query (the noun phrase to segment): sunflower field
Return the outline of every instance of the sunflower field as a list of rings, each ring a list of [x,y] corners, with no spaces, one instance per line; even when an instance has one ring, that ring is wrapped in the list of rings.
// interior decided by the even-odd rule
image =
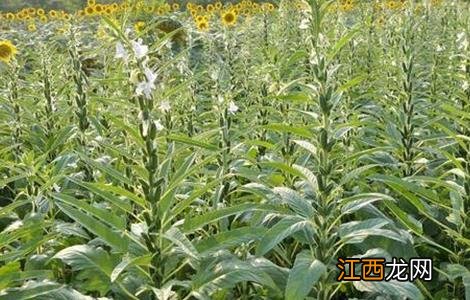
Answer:
[[[470,3],[465,1],[411,0],[298,0],[189,3],[133,0],[113,3],[87,0],[75,11],[32,6],[0,11],[0,299],[154,299],[163,300],[216,299],[317,300],[340,299],[470,299]]]

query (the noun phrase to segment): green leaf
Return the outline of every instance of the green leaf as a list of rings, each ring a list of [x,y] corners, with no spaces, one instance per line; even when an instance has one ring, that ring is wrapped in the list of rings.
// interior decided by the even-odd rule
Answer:
[[[129,213],[133,212],[132,211],[132,206],[118,197],[114,196],[112,193],[119,195],[119,196],[127,198],[136,204],[140,207],[144,209],[146,208],[146,203],[144,199],[129,191],[122,188],[118,186],[108,184],[100,183],[92,183],[82,182],[71,179],[75,183],[87,189],[91,192],[99,196],[120,208],[121,209]]]
[[[300,195],[295,191],[289,188],[283,187],[273,188],[273,192],[279,195],[284,202],[289,205],[289,206],[295,213],[306,218],[312,218],[315,212],[310,202]]]
[[[19,300],[17,299],[25,300],[29,299],[34,300],[48,300],[52,299],[57,300],[69,300],[73,299],[88,300],[93,300],[93,297],[86,296],[71,288],[64,285],[49,281],[29,281],[22,286],[18,288],[14,288],[3,290],[0,294],[0,298],[3,300]]]
[[[362,194],[358,194],[347,198],[345,198],[340,201],[341,205],[341,209],[343,214],[348,214],[353,213],[369,205],[378,201],[384,201],[382,200],[390,201],[394,202],[395,200],[391,197],[387,195],[378,193],[366,193]]]
[[[305,299],[308,295],[316,282],[325,274],[327,270],[325,265],[321,262],[319,260],[313,259],[312,255],[307,251],[301,251],[296,257],[293,268],[290,270],[286,288],[285,291],[285,300],[292,300]]]
[[[263,128],[280,132],[290,133],[307,138],[310,138],[312,135],[308,129],[303,127],[296,126],[292,126],[280,123],[274,123],[267,125],[263,126]]]
[[[216,151],[220,149],[215,145],[210,144],[190,137],[178,134],[172,134],[167,136],[168,139],[185,144],[198,147],[207,149],[212,151]]]
[[[422,224],[418,221],[413,219],[406,213],[402,210],[394,203],[390,201],[386,201],[385,204],[389,210],[393,213],[404,226],[412,231],[416,234],[419,235],[423,234]]]
[[[299,231],[307,228],[312,225],[310,221],[304,219],[304,218],[294,216],[290,216],[282,219],[269,229],[259,242],[256,251],[256,255],[260,256],[264,255],[273,248],[279,243],[286,238]]]
[[[354,281],[353,284],[356,289],[363,292],[371,292],[377,295],[390,296],[406,297],[408,299],[414,299],[418,300],[425,299],[420,291],[413,283],[409,282],[400,282],[391,280],[393,281],[383,282],[361,281]]]
[[[122,173],[108,166],[104,165],[89,158],[85,155],[82,153],[78,153],[81,159],[85,162],[92,167],[97,169],[103,173],[113,178],[119,182],[123,184],[133,185],[132,181],[126,177],[122,175]]]
[[[152,256],[148,253],[147,255],[131,258],[127,255],[123,257],[122,261],[117,265],[116,265],[111,274],[110,277],[111,282],[115,282],[120,275],[120,274],[128,268],[130,267],[139,265],[146,266],[150,265],[151,263]]]
[[[189,219],[185,220],[183,229],[184,233],[188,233],[197,230],[203,226],[219,220],[228,216],[240,214],[256,210],[270,211],[273,210],[273,206],[254,203],[245,203],[230,207],[212,211],[209,211],[208,213]]]
[[[343,47],[359,33],[360,33],[360,25],[356,25],[355,28],[354,28],[340,38],[331,49],[328,54],[327,56],[327,60],[329,61],[333,59]]]
[[[447,267],[447,273],[448,273],[451,280],[455,281],[457,278],[461,277],[465,288],[465,298],[466,300],[470,300],[470,270],[463,266],[458,264],[449,264]]]
[[[92,269],[98,272],[101,272],[108,277],[110,277],[113,270],[114,266],[110,257],[108,253],[102,249],[86,245],[76,245],[64,249],[60,251],[51,258],[54,259],[58,259],[71,266],[73,270],[79,270]]]
[[[163,236],[174,244],[178,246],[181,248],[185,255],[197,260],[199,258],[199,254],[197,250],[193,245],[189,239],[176,227],[173,227],[167,231]]]
[[[110,211],[93,206],[88,204],[85,199],[77,199],[71,196],[64,194],[52,194],[52,197],[57,200],[83,210],[101,220],[102,220],[109,225],[114,227],[120,230],[125,230],[126,226],[126,221],[125,219],[114,214]]]
[[[247,243],[251,241],[259,240],[268,229],[261,227],[242,227],[226,231],[211,235],[204,239],[198,242],[195,246],[198,251],[202,253],[207,254],[207,252],[214,252],[218,251],[222,249],[227,249],[233,247],[238,246],[243,243]]]
[[[57,206],[66,214],[71,218],[80,224],[88,230],[99,237],[108,244],[121,252],[127,252],[129,243],[127,238],[123,235],[119,234],[101,222],[92,217],[85,214],[76,209],[71,206],[64,203],[57,203]]]

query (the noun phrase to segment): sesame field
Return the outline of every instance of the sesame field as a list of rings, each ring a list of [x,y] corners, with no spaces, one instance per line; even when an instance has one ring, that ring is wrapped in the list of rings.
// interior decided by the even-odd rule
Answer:
[[[36,299],[251,300],[407,299],[470,300],[470,2],[462,1],[297,0],[221,2],[196,2],[128,0],[114,3],[85,0],[73,7],[71,1],[34,1],[34,7],[7,0],[0,7],[0,300]]]

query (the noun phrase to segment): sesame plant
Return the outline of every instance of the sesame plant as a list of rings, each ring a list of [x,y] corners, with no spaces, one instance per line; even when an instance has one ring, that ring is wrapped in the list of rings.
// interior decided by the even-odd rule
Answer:
[[[15,11],[0,4],[0,229],[0,299],[320,299],[470,299],[470,110],[469,3],[464,1],[395,1],[323,0],[211,2],[143,1],[105,2],[87,0],[76,10],[26,6]],[[428,276],[418,276],[421,269],[398,270],[405,262],[415,260],[431,261]],[[386,262],[381,278],[372,278],[363,263],[374,260]],[[354,260],[358,264],[346,266],[343,262]]]

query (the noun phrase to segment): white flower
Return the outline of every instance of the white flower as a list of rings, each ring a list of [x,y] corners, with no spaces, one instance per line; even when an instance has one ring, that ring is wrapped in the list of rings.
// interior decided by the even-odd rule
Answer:
[[[228,111],[229,113],[234,114],[239,110],[239,108],[232,100],[229,104]]]
[[[144,81],[139,83],[138,84],[136,90],[136,95],[138,96],[145,95],[146,98],[149,99],[151,98],[151,94],[153,90],[154,88],[155,90],[155,85],[146,81]]]
[[[462,85],[462,89],[465,91],[467,91],[469,87],[469,85],[468,81],[463,81]]]
[[[52,186],[55,192],[60,192],[61,188],[62,187],[58,186],[55,182],[53,185],[54,186]]]
[[[143,44],[142,43],[142,39],[138,39],[136,43],[136,41],[131,41],[134,52],[137,59],[140,59],[147,55],[149,49],[147,48],[149,47]]]
[[[116,51],[115,58],[118,59],[122,59],[126,61],[127,61],[128,55],[128,54],[126,50],[121,42],[118,42],[116,45]]]
[[[162,125],[160,120],[156,120],[158,121],[155,121],[155,126],[157,131],[161,131],[166,128]]]
[[[145,95],[146,98],[149,99],[151,98],[151,94],[154,89],[156,88],[155,85],[155,81],[157,77],[155,73],[151,70],[149,68],[145,68],[144,72],[146,79],[146,80],[141,82],[137,84],[136,91],[136,95],[138,96]]]
[[[139,236],[140,236],[144,233],[146,233],[148,232],[148,228],[146,224],[143,222],[141,223],[135,223],[131,224],[131,232],[136,235]]]
[[[171,107],[169,101],[162,101],[160,104],[159,109],[163,112],[165,113],[170,111]]]
[[[299,29],[304,30],[309,28],[310,27],[310,23],[309,19],[306,18],[302,20],[300,26],[299,24]]]
[[[145,77],[146,77],[148,82],[154,83],[157,77],[155,73],[150,69],[147,66],[144,70]]]
[[[445,48],[443,46],[439,45],[436,47],[436,51],[439,52],[441,52],[445,50]]]
[[[460,32],[462,33],[458,33],[457,36],[456,42],[459,44],[458,47],[459,50],[467,49],[469,44],[467,37],[465,32]]]

